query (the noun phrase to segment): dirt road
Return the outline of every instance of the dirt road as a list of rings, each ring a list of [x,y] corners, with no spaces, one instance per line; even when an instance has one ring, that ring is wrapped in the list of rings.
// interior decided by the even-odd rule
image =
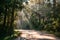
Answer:
[[[43,32],[32,30],[14,30],[17,31],[22,32],[22,33],[21,37],[26,39],[27,40],[60,40],[60,39],[57,39],[53,34],[49,34],[45,32]],[[20,40],[19,38],[18,40]]]

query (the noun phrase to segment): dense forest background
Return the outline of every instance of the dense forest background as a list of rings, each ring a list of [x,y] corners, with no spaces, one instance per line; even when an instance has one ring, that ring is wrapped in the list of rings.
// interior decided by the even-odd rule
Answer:
[[[11,36],[12,34],[14,34],[14,29],[15,27],[14,27],[16,24],[14,22],[16,20],[16,15],[18,14],[16,12],[17,10],[20,10],[20,11],[22,10],[25,9],[25,12],[27,10],[28,11],[28,14],[30,12],[31,14],[30,14],[30,19],[27,17],[27,15],[26,16],[28,19],[30,23],[31,24],[26,26],[27,27],[27,29],[34,29],[34,30],[38,30],[41,31],[44,30],[49,32],[51,32],[55,34],[55,33],[58,34],[58,37],[60,32],[60,4],[56,2],[56,0],[53,0],[53,4],[52,5],[49,3],[45,5],[45,7],[44,6],[42,6],[42,11],[44,12],[44,14],[39,14],[39,12],[41,10],[41,8],[39,10],[36,11],[33,11],[36,10],[35,8],[34,9],[29,9],[29,8],[27,8],[28,7],[23,5],[23,0],[0,0],[0,38],[3,38],[7,36]],[[26,5],[28,5],[28,2],[26,2]],[[45,10],[47,10],[46,12]],[[30,27],[28,28],[28,26]],[[44,10],[44,9],[46,9]],[[28,6],[29,7],[29,6]]]

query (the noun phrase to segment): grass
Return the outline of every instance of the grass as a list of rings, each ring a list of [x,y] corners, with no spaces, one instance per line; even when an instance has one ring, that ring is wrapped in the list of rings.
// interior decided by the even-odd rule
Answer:
[[[14,34],[10,35],[12,36],[2,36],[1,35],[0,40],[13,40],[17,34],[18,33]]]

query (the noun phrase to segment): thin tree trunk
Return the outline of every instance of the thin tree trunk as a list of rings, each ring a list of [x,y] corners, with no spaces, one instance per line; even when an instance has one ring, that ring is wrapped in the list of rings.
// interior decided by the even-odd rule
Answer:
[[[13,26],[14,24],[14,12],[15,6],[14,8],[15,4],[15,1],[14,1],[12,9],[12,11],[11,15],[12,13],[11,18],[10,29],[10,35],[14,33],[14,30],[13,32],[14,28]]]
[[[7,14],[6,16],[7,12],[7,7],[5,6],[4,18],[3,27],[7,26],[6,25],[6,20],[7,16],[6,18]]]
[[[7,16],[6,18],[7,14],[7,5],[5,5],[4,17],[3,25],[2,30],[3,34],[2,32],[2,36],[4,33],[4,36],[8,35],[6,33],[6,22]]]

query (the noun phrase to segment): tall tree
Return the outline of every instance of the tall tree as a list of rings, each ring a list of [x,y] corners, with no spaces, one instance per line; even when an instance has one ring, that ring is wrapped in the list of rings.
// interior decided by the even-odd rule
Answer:
[[[14,25],[13,27],[14,23],[14,14],[15,10],[20,8],[21,11],[22,7],[22,0],[17,0],[19,1],[15,0],[1,0],[0,3],[0,10],[1,8],[0,14],[0,18],[2,19],[0,19],[2,23],[0,25],[4,25],[0,27],[0,30],[1,30],[3,31],[0,31],[0,33],[1,34],[0,37],[5,36],[3,35],[7,36],[12,34],[14,30]],[[2,4],[2,2],[3,2],[3,3]],[[19,5],[19,6],[18,7],[18,5]],[[2,15],[3,15],[4,16],[2,16]],[[3,20],[2,18],[3,17]]]

